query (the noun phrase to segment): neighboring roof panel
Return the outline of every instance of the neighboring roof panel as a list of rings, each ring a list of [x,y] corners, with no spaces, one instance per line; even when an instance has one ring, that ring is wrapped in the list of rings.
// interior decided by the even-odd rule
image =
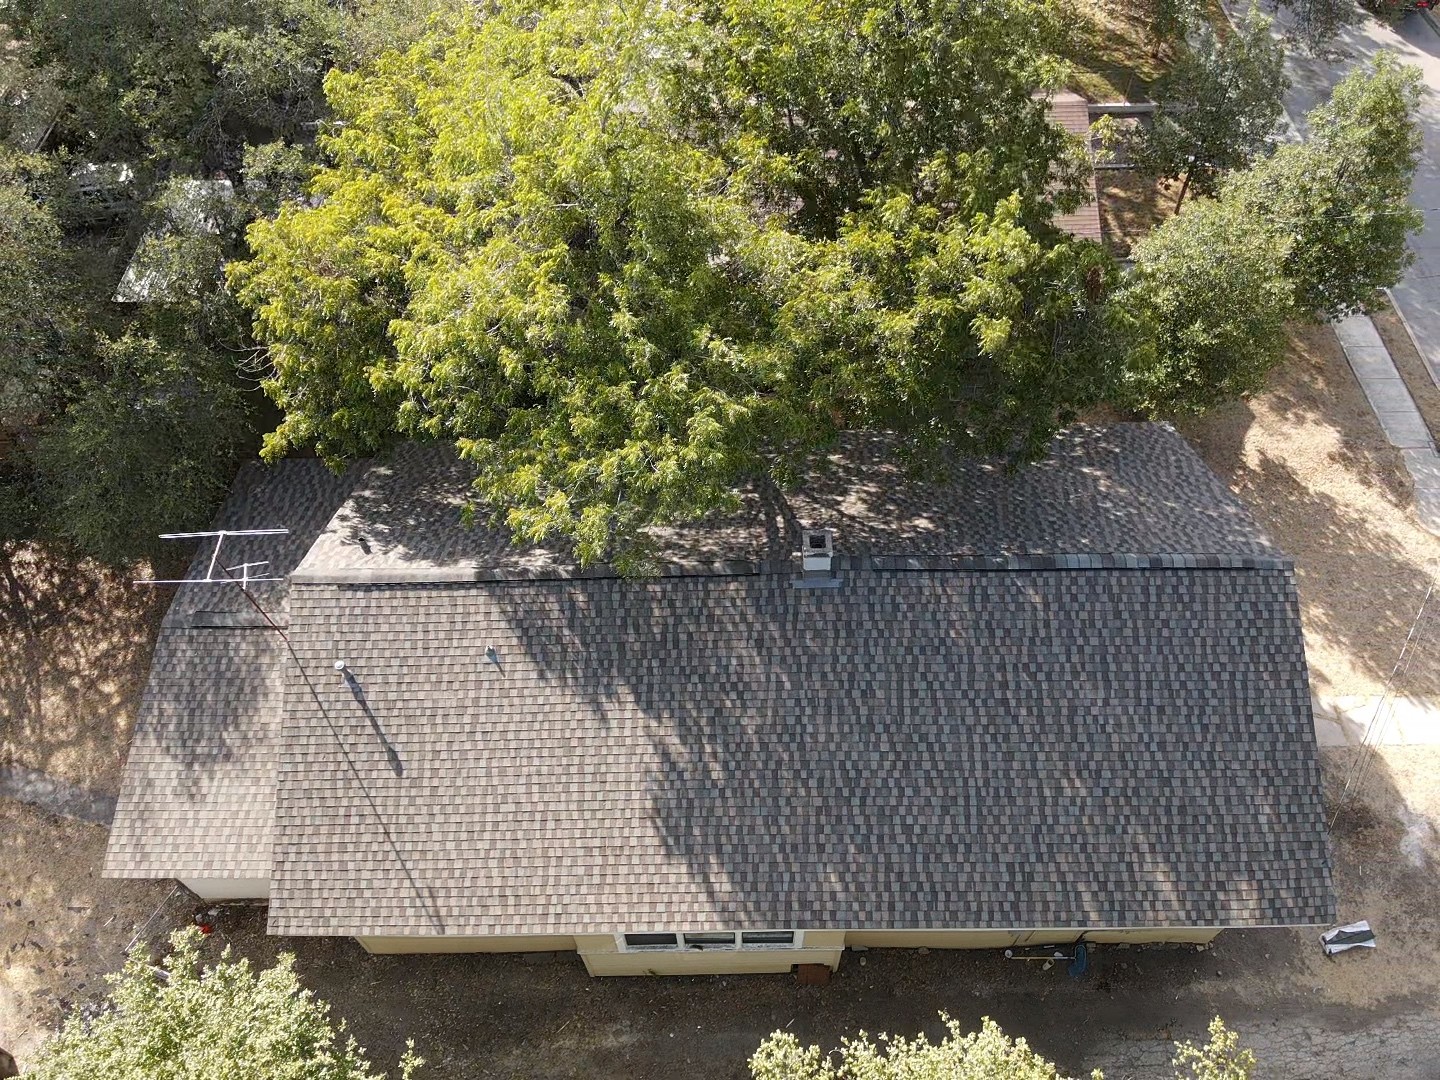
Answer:
[[[1294,578],[1287,569],[846,572],[838,590],[795,589],[789,574],[388,586],[296,586],[294,639],[320,699],[295,679],[287,691],[270,930],[283,934],[507,934],[749,926],[870,928],[1316,924],[1335,915]],[[348,687],[331,667],[342,653],[357,680]]]
[[[1050,121],[1071,134],[1081,136],[1088,147],[1090,142],[1090,121],[1088,103],[1084,98],[1072,92],[1060,92],[1051,99]],[[1093,174],[1089,184],[1089,201],[1071,214],[1057,215],[1054,219],[1055,226],[1079,238],[1101,242],[1103,237],[1098,201],[1098,190]]]
[[[180,586],[164,619],[132,740],[103,870],[110,877],[269,876],[278,732],[283,692],[284,644],[254,607],[233,585]],[[276,577],[290,573],[356,481],[354,472],[339,477],[314,459],[245,467],[215,521],[215,529],[289,527],[289,536],[226,539],[221,565],[264,559]],[[276,621],[285,625],[288,582],[254,584],[251,594]],[[214,542],[201,540],[186,578],[204,577]]]
[[[1078,426],[1059,435],[1047,459],[1014,471],[990,460],[958,460],[946,482],[915,481],[896,464],[892,439],[873,435],[849,434],[797,491],[781,498],[744,495],[745,511],[734,517],[653,531],[660,560],[671,565],[709,565],[733,560],[786,561],[798,550],[800,525],[834,527],[838,552],[848,555],[1173,554],[1279,555],[1238,501],[1173,429],[1160,424],[1121,424],[1103,428]],[[442,445],[403,447],[390,461],[374,464],[302,563],[296,581],[471,579],[486,572],[508,577],[560,572],[569,562],[554,552],[512,546],[501,530],[463,526],[460,515],[474,470]]]

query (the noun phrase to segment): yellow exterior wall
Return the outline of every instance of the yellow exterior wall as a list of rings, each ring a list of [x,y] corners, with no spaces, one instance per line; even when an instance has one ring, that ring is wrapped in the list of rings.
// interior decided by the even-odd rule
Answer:
[[[1007,931],[953,931],[936,930],[932,931],[850,931],[845,934],[845,945],[880,948],[912,948],[925,947],[935,949],[980,948],[1007,948],[1015,943],[1016,938],[1025,935]],[[1074,940],[1073,932],[1063,940]],[[1048,943],[1036,940],[1036,944]]]
[[[769,950],[752,949],[621,952],[613,934],[497,936],[372,936],[356,938],[367,951],[376,954],[467,953],[514,953],[548,951],[578,951],[590,975],[630,975],[784,973],[797,964],[821,964],[838,969],[844,947],[960,949],[999,949],[1014,946],[1063,945],[1080,939],[1098,944],[1168,942],[1207,943],[1220,932],[1217,928],[1079,930],[1071,928],[1028,930],[816,930],[804,931],[802,948]]]
[[[379,936],[357,937],[357,941],[371,954],[468,953],[509,953],[559,951],[573,951],[576,947],[575,937],[566,935],[484,936]]]
[[[1221,932],[1219,928],[1174,928],[1170,929],[1098,930],[1086,932],[1084,941],[1103,944],[1112,943],[1129,943],[1134,944],[1164,942],[1207,943],[1211,941]]]
[[[654,951],[621,952],[613,935],[577,935],[575,941],[588,972],[594,976],[686,975],[762,973],[787,973],[796,964],[822,964],[834,970],[839,967],[846,934],[842,931],[805,931],[800,948],[765,950],[761,949]]]

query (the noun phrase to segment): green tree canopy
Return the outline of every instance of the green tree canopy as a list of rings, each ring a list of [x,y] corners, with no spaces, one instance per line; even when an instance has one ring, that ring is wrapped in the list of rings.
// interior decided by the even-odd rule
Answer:
[[[965,1033],[958,1022],[941,1013],[947,1034],[936,1044],[923,1035],[913,1039],[882,1035],[878,1043],[862,1032],[856,1038],[844,1040],[839,1051],[826,1056],[818,1046],[805,1047],[789,1032],[775,1032],[763,1042],[749,1062],[752,1080],[1064,1080],[1056,1066],[1032,1050],[1023,1039],[1011,1040],[988,1018],[983,1018],[979,1032]],[[1188,1042],[1177,1044],[1174,1062],[1176,1080],[1248,1080],[1256,1066],[1255,1054],[1240,1046],[1238,1037],[1217,1017],[1209,1026],[1210,1042],[1200,1045]],[[1104,1080],[1100,1070],[1092,1071],[1090,1080]]]
[[[1150,323],[1154,338],[1145,350],[1132,356],[1128,382],[1118,397],[1144,413],[1200,412],[1228,399],[1259,390],[1267,373],[1284,355],[1286,321],[1293,312],[1293,287],[1283,270],[1290,244],[1234,201],[1200,198],[1141,240],[1133,249],[1134,273],[1116,300]]]
[[[1419,69],[1401,64],[1388,54],[1381,54],[1337,85],[1330,99],[1306,115],[1307,140],[1282,146],[1272,157],[1226,180],[1221,197],[1238,205],[1251,220],[1264,220],[1289,243],[1284,271],[1294,284],[1296,305],[1303,314],[1323,317],[1340,316],[1375,300],[1380,290],[1396,283],[1413,258],[1406,245],[1406,235],[1423,227],[1424,217],[1408,200],[1422,145],[1417,119],[1423,91]]]
[[[155,531],[207,522],[243,451],[251,445],[256,386],[247,369],[254,356],[249,314],[239,309],[222,282],[221,265],[242,252],[247,221],[294,197],[309,170],[310,135],[327,113],[320,82],[330,66],[353,64],[417,37],[435,13],[456,9],[460,0],[158,0],[130,4],[93,0],[13,0],[3,5],[7,32],[0,78],[12,91],[0,105],[0,136],[27,147],[51,132],[42,154],[0,154],[0,234],[6,257],[0,264],[0,542],[64,538],[109,561],[121,561],[153,551]],[[240,185],[233,198],[213,198],[219,187],[201,180],[222,168]],[[138,302],[115,306],[116,282],[134,250],[135,258],[119,293]]]
[[[181,163],[210,169],[235,165],[244,142],[300,138],[325,109],[320,80],[332,64],[354,64],[377,51],[412,38],[434,12],[454,5],[446,0],[361,0],[339,4],[329,0],[150,0],[118,3],[111,0],[9,0],[5,13],[31,67],[53,72],[65,94],[57,139],[76,151],[100,159],[126,160],[161,173]]]
[[[49,407],[72,364],[79,329],[75,301],[62,270],[67,262],[60,225],[41,196],[48,185],[46,162],[42,159],[0,152],[0,273],[0,429],[16,430]]]
[[[1271,34],[1269,21],[1253,8],[1233,33],[1221,38],[1207,22],[1194,26],[1193,43],[1157,83],[1153,91],[1158,105],[1152,125],[1132,146],[1133,158],[1141,172],[1157,177],[1184,178],[1185,187],[1211,194],[1224,173],[1243,168],[1263,153],[1279,132],[1288,80],[1284,73],[1284,51]]]
[[[64,414],[38,437],[34,457],[51,530],[103,561],[120,564],[137,556],[156,554],[158,533],[204,527],[232,481],[240,452],[250,440],[246,406],[227,361],[204,351],[167,348],[153,338],[129,336],[100,343],[98,369],[82,381]]]
[[[1279,0],[1279,5],[1292,11],[1294,16],[1293,28],[1287,36],[1312,54],[1326,58],[1337,55],[1335,40],[1341,32],[1359,20],[1359,12],[1353,0]]]
[[[231,961],[228,949],[216,965],[201,965],[198,930],[191,929],[172,936],[172,951],[157,968],[140,949],[132,953],[121,972],[109,977],[112,989],[108,1005],[92,1020],[73,1018],[42,1047],[24,1074],[26,1080],[97,1080],[103,1076],[131,1080],[237,1080],[241,1078],[300,1080],[384,1080],[384,1075],[374,1072],[362,1049],[329,1021],[329,1007],[298,985],[292,954],[281,954],[275,966],[256,973],[247,960]],[[410,1080],[422,1063],[408,1050],[400,1064],[400,1078]]]
[[[737,481],[786,473],[843,427],[881,426],[901,432],[913,447],[1034,456],[1073,410],[1101,399],[1126,318],[1104,300],[1117,281],[1113,261],[1096,247],[1059,236],[1049,223],[1056,207],[1074,207],[1086,167],[1076,142],[1047,122],[1043,91],[1056,83],[1056,65],[1034,44],[1056,30],[1050,9],[1027,1],[736,0],[712,6],[554,0],[544,5],[503,3],[478,26],[464,21],[356,74],[331,74],[326,90],[342,129],[323,141],[327,163],[311,183],[320,206],[290,206],[249,233],[254,259],[230,272],[275,366],[267,388],[286,414],[266,453],[313,445],[331,461],[373,452],[401,436],[452,440],[480,469],[478,493],[522,539],[571,538],[582,560],[624,559],[645,524],[700,515],[730,499]]]

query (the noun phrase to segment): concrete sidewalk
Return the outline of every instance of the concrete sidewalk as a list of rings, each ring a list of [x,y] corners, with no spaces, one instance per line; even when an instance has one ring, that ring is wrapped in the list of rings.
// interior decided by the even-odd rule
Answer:
[[[1322,746],[1345,746],[1358,747],[1366,741],[1367,732],[1371,744],[1397,745],[1440,744],[1440,702],[1430,699],[1399,696],[1370,696],[1328,697],[1316,695],[1312,702],[1318,743]]]
[[[1428,428],[1371,318],[1362,315],[1350,317],[1333,324],[1348,361],[1390,444],[1399,449],[1413,483],[1415,511],[1422,526],[1432,533],[1440,536],[1440,459]]]

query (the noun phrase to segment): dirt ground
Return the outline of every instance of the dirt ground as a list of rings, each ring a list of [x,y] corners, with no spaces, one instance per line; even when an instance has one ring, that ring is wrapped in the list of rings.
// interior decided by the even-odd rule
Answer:
[[[14,764],[36,769],[101,793],[118,794],[125,748],[147,674],[155,636],[172,591],[133,586],[130,574],[23,546],[10,550],[0,545],[0,764]]]
[[[228,910],[208,945],[263,959],[293,948],[303,980],[344,1017],[381,1067],[393,1067],[408,1035],[415,1038],[432,1080],[491,1077],[744,1077],[744,1061],[764,1034],[779,1027],[829,1047],[854,1030],[936,1033],[942,1008],[970,1026],[987,1014],[1074,1073],[1100,1065],[1111,1078],[1168,1077],[1172,1038],[1199,1037],[1210,1016],[1221,1013],[1259,1050],[1265,1078],[1433,1078],[1440,1051],[1440,747],[1396,747],[1369,755],[1346,748],[1325,751],[1342,919],[1370,918],[1381,947],[1326,960],[1312,937],[1284,930],[1224,934],[1213,949],[1101,949],[1084,980],[984,953],[881,951],[849,954],[830,987],[806,988],[785,977],[590,980],[575,957],[367,957],[352,941],[268,939],[259,910]],[[1309,655],[1317,689],[1336,694],[1379,693],[1423,592],[1440,543],[1418,528],[1408,506],[1408,485],[1327,329],[1297,333],[1291,361],[1259,396],[1182,425],[1185,433],[1297,563]],[[0,759],[50,770],[66,779],[112,792],[165,597],[132,588],[123,578],[21,552],[0,568]],[[100,880],[105,831],[0,801],[0,1043],[24,1059],[69,1010],[97,999],[137,928],[154,947],[194,912],[193,903],[162,884]],[[1433,693],[1439,664],[1431,663],[1410,692]],[[1361,795],[1343,807],[1340,795],[1351,778]]]
[[[1264,393],[1178,425],[1212,469],[1238,493],[1273,539],[1295,561],[1313,686],[1318,692],[1336,695],[1381,694],[1440,561],[1440,539],[1423,530],[1411,509],[1411,485],[1398,452],[1388,445],[1330,329],[1317,326],[1296,331],[1288,361],[1274,372]],[[1440,694],[1440,655],[1430,654],[1428,663],[1415,665],[1402,691],[1419,695]],[[1435,425],[1440,413],[1432,410],[1427,419]]]

